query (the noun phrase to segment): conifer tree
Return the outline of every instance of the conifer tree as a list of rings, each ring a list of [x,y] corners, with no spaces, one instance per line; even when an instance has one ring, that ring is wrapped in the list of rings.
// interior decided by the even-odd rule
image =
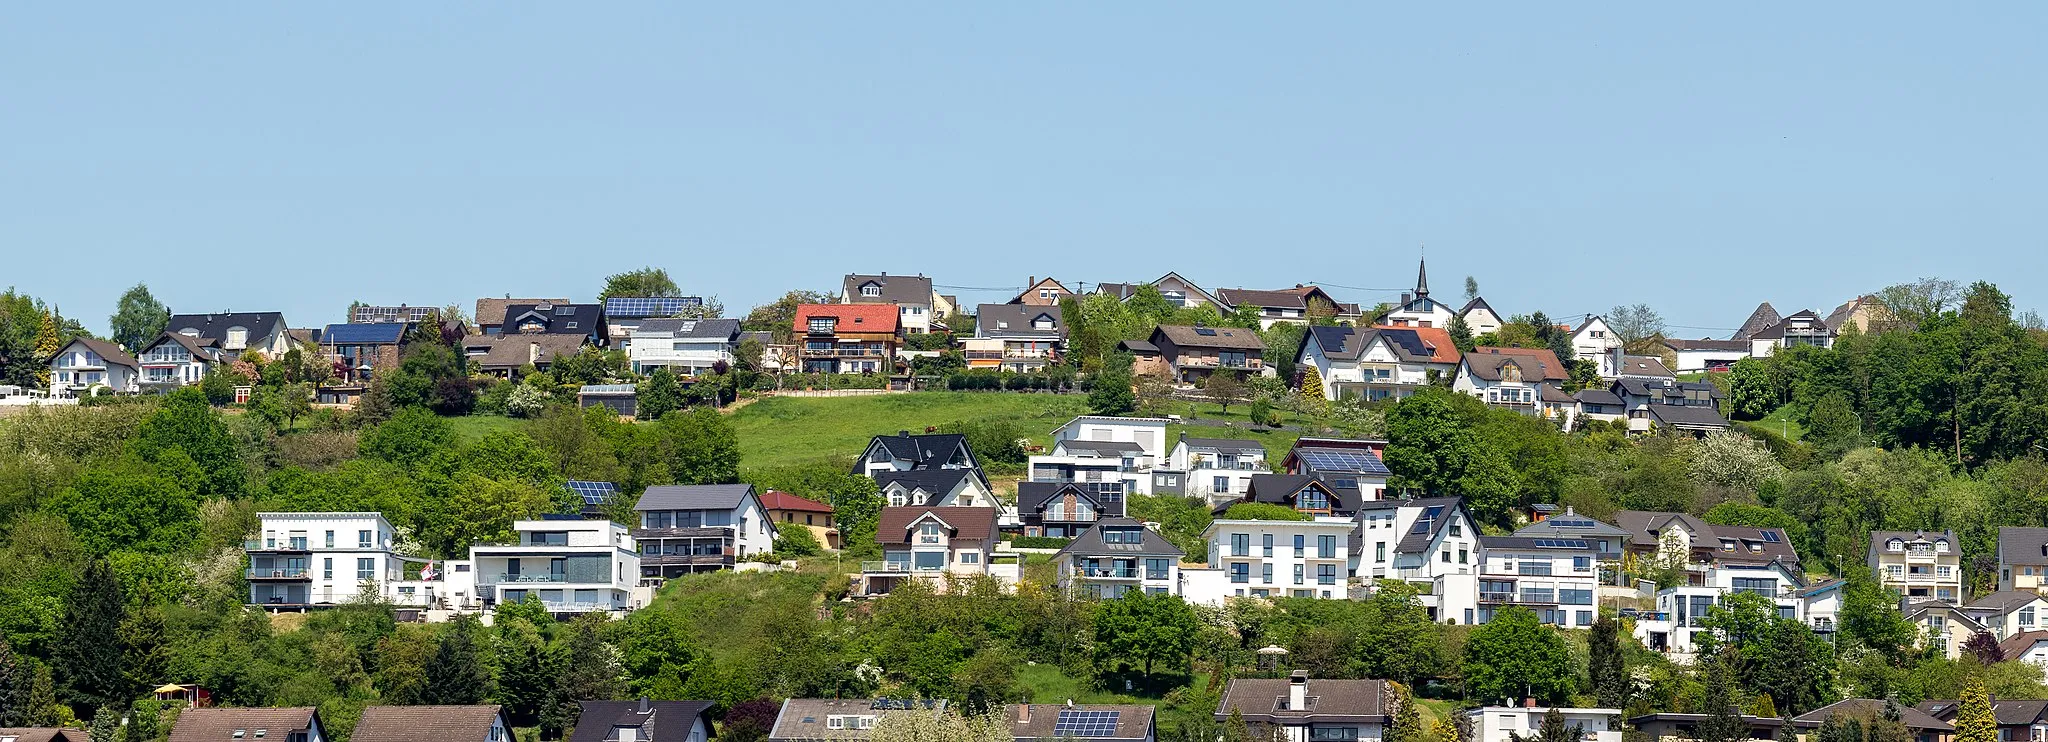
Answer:
[[[1704,691],[1695,713],[1703,713],[1708,717],[1697,727],[1697,742],[1744,742],[1750,738],[1749,728],[1736,712],[1741,703],[1735,683],[1730,653],[1723,653],[1718,657],[1701,663],[1700,672],[1704,674]]]
[[[104,560],[95,559],[89,564],[67,600],[63,621],[52,652],[57,694],[82,719],[104,706],[126,705],[129,688],[124,670],[123,645],[119,632],[126,612],[120,584]]]
[[[1588,641],[1589,653],[1589,679],[1600,705],[1609,708],[1623,708],[1627,702],[1628,679],[1619,632],[1620,624],[1615,618],[1603,615],[1592,624]]]
[[[1962,692],[1955,722],[1954,742],[1999,742],[1999,729],[1988,693],[1980,679],[1973,677],[1966,681]]]
[[[458,620],[441,636],[434,655],[426,667],[427,684],[426,695],[436,705],[472,705],[482,703],[489,692],[489,672],[483,661],[477,637],[477,621],[474,617],[464,616]]]

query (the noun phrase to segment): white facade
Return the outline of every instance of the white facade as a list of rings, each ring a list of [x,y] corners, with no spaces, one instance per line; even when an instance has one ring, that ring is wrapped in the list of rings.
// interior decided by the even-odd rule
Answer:
[[[141,368],[138,383],[161,386],[184,386],[199,383],[208,372],[214,359],[204,354],[196,354],[175,340],[167,337],[162,337],[137,356]]]
[[[880,493],[890,506],[939,506],[1000,507],[997,499],[982,484],[978,477],[967,475],[956,478],[946,487],[933,485],[925,481],[923,477],[911,478],[893,478],[881,487]]]
[[[244,543],[251,563],[245,575],[249,583],[249,604],[277,608],[301,608],[346,603],[369,595],[390,603],[423,608],[437,603],[436,585],[405,580],[405,563],[424,564],[424,560],[402,557],[395,552],[393,527],[376,512],[330,512],[326,513],[259,513],[259,537]],[[416,588],[400,596],[400,584]]]
[[[84,343],[74,340],[53,356],[50,362],[50,390],[53,396],[81,396],[101,387],[116,393],[134,393],[138,391],[139,368],[104,356]]]
[[[1598,549],[1588,544],[1585,548],[1556,545],[1579,542],[1573,539],[1506,537],[1482,540],[1485,552],[1478,580],[1478,608],[1473,616],[1456,617],[1468,624],[1489,622],[1494,611],[1510,605],[1518,605],[1535,612],[1544,623],[1570,628],[1589,628],[1597,617],[1596,595],[1599,587]]]
[[[1452,319],[1459,315],[1449,306],[1425,295],[1409,299],[1386,315],[1380,324],[1399,326],[1444,328],[1449,326]]]
[[[1471,334],[1475,336],[1497,332],[1501,329],[1504,323],[1503,319],[1482,301],[1476,301],[1469,305],[1462,315]]]
[[[1404,361],[1385,338],[1375,335],[1370,344],[1362,350],[1358,359],[1333,359],[1326,354],[1321,344],[1311,338],[1304,341],[1300,363],[1316,367],[1322,381],[1322,391],[1326,399],[1334,401],[1347,394],[1355,395],[1367,401],[1404,397],[1416,389],[1428,384],[1432,363]],[[1438,370],[1448,370],[1448,364],[1443,364]]]
[[[735,352],[737,342],[727,337],[698,337],[675,331],[665,321],[634,328],[626,346],[632,366],[637,373],[652,373],[654,369],[666,367],[679,376],[691,376],[711,372],[718,363],[724,363],[729,367],[736,363]]]
[[[1214,506],[1240,499],[1248,491],[1252,476],[1271,472],[1263,446],[1254,441],[1232,442],[1238,445],[1224,446],[1223,442],[1204,439],[1189,439],[1184,437],[1176,442],[1168,457],[1165,468],[1181,473],[1186,479],[1181,491],[1185,496],[1202,498]]]
[[[560,519],[515,521],[516,545],[475,545],[470,551],[475,579],[486,600],[493,605],[517,603],[534,596],[552,613],[617,612],[637,607],[631,595],[640,578],[640,561],[634,542],[625,526],[609,521]]]
[[[1170,420],[1166,418],[1084,416],[1077,417],[1052,432],[1054,444],[1070,440],[1135,443],[1145,452],[1145,456],[1155,461],[1164,456],[1166,449],[1166,431]]]
[[[1612,378],[1618,375],[1617,352],[1625,343],[1602,318],[1597,316],[1588,316],[1579,327],[1574,329],[1571,341],[1575,358],[1599,364],[1599,375],[1604,378]]]
[[[1809,601],[1796,590],[1800,577],[1781,565],[1722,565],[1706,567],[1705,583],[1671,588],[1656,593],[1656,614],[1636,618],[1634,635],[1649,649],[1664,653],[1675,662],[1690,664],[1697,647],[1697,635],[1704,630],[1702,623],[1710,608],[1733,592],[1749,592],[1769,598],[1776,607],[1779,617],[1811,623],[1804,613]]]
[[[1215,520],[1203,535],[1209,544],[1208,567],[1222,571],[1228,580],[1231,597],[1304,597],[1342,599],[1348,598],[1348,537],[1354,522],[1343,518],[1319,518],[1309,521]]]
[[[1127,518],[1106,519],[1081,535],[1054,557],[1058,585],[1069,592],[1099,598],[1116,598],[1135,591],[1164,595],[1179,595],[1181,586],[1180,551],[1141,523]]]
[[[2033,593],[1999,593],[1985,598],[1964,608],[1971,616],[1997,639],[2002,640],[2027,631],[2038,631],[2048,628],[2048,601]]]
[[[1521,706],[1513,707],[1490,706],[1468,710],[1464,713],[1473,721],[1474,742],[1511,742],[1518,737],[1525,739],[1535,739],[1545,717],[1553,708]],[[1611,725],[1611,720],[1618,721],[1623,713],[1621,709],[1601,708],[1560,708],[1555,708],[1563,717],[1567,727],[1576,726],[1583,728],[1585,742],[1620,742],[1623,733],[1619,727]]]

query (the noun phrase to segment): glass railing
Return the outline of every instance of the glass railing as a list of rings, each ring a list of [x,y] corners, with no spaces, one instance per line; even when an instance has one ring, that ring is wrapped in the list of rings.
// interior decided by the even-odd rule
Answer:
[[[291,579],[307,578],[309,573],[307,568],[301,567],[284,567],[282,568],[251,568],[246,571],[247,578],[254,579],[274,578]]]

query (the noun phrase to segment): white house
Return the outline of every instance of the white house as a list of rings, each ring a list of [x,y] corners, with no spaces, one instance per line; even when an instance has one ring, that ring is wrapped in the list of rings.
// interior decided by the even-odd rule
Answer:
[[[2048,629],[2048,601],[2037,593],[2029,591],[2005,591],[1984,596],[1964,606],[1965,611],[1996,638],[2001,640],[2024,632]]]
[[[1178,488],[1169,491],[1187,496],[1204,498],[1213,506],[1236,500],[1248,491],[1252,475],[1269,472],[1264,446],[1256,440],[1191,438],[1183,432],[1174,445],[1163,467],[1153,471],[1154,492],[1161,490],[1161,471],[1173,472],[1179,477]]]
[[[1814,310],[1801,310],[1785,317],[1747,338],[1751,357],[1768,357],[1781,347],[1807,346],[1823,348],[1831,347],[1836,333]]]
[[[1691,373],[1707,371],[1721,371],[1731,369],[1735,363],[1750,356],[1751,344],[1744,340],[1725,340],[1703,339],[1694,340],[1668,339],[1663,343],[1675,356],[1676,366],[1672,370],[1678,373]]]
[[[1474,733],[1474,742],[1512,742],[1518,739],[1536,739],[1544,718],[1553,710],[1559,712],[1568,727],[1582,728],[1584,742],[1621,742],[1622,734],[1619,722],[1623,714],[1622,709],[1602,708],[1576,708],[1533,706],[1487,706],[1464,711],[1465,715],[1471,720]]]
[[[1457,313],[1464,319],[1470,333],[1475,336],[1497,332],[1505,323],[1504,318],[1496,312],[1490,306],[1482,297],[1474,297]]]
[[[890,506],[952,506],[985,507],[996,506],[997,500],[975,470],[959,469],[930,469],[879,473],[874,476],[881,494]]]
[[[288,326],[279,312],[230,312],[215,314],[182,314],[170,316],[166,327],[168,332],[209,341],[226,357],[235,358],[247,351],[254,351],[270,358],[279,357],[292,347]]]
[[[1066,591],[1097,598],[1117,598],[1135,590],[1155,594],[1177,594],[1180,584],[1180,559],[1185,553],[1141,522],[1127,518],[1105,518],[1077,536],[1054,556],[1058,585]]]
[[[1999,643],[2004,657],[2008,661],[2017,661],[2030,663],[2048,668],[2048,630],[2033,630],[2012,635]]]
[[[872,478],[883,472],[940,469],[971,469],[980,476],[979,463],[962,434],[929,434],[913,435],[906,429],[893,436],[884,435],[874,436],[853,469],[853,473]]]
[[[1216,519],[1203,534],[1209,546],[1208,567],[1225,572],[1233,597],[1304,597],[1342,599],[1348,598],[1348,539],[1354,524],[1349,518],[1326,517],[1300,521]]]
[[[717,364],[724,363],[729,367],[735,363],[735,352],[742,336],[738,319],[647,319],[638,323],[624,342],[634,373],[650,374],[657,369],[666,368],[678,376],[688,377],[712,371]]]
[[[1463,624],[1488,623],[1496,610],[1511,606],[1520,606],[1535,612],[1543,623],[1570,628],[1589,628],[1597,617],[1596,596],[1599,585],[1600,548],[1592,539],[1533,536],[1479,537],[1483,558],[1478,581],[1477,607],[1463,617]]]
[[[640,581],[640,558],[626,526],[610,521],[566,517],[551,519],[514,521],[516,543],[508,545],[477,545],[469,549],[478,588],[489,606],[517,603],[534,596],[552,613],[618,612],[638,607],[632,593]]]
[[[1029,457],[1027,464],[1030,480],[1038,482],[1122,483],[1122,492],[1148,494],[1153,490],[1152,470],[1160,464],[1166,453],[1166,429],[1170,421],[1165,418],[1126,418],[1083,415],[1075,418],[1052,432],[1053,443],[1050,452]]]
[[[406,565],[424,568],[427,561],[397,554],[393,527],[379,512],[319,512],[295,513],[259,512],[259,536],[244,543],[250,564],[245,574],[249,587],[249,604],[275,609],[301,609],[348,603],[367,594],[399,606],[424,607],[467,602],[442,593],[428,577],[407,580]]]
[[[1548,415],[1552,405],[1572,400],[1562,394],[1562,383],[1569,379],[1569,372],[1549,349],[1482,347],[1464,354],[1452,386],[1453,390],[1480,398],[1490,405],[1511,409],[1530,415]]]
[[[163,389],[199,383],[223,357],[221,349],[211,340],[177,333],[165,333],[150,343],[137,356],[140,373],[139,384],[146,387]]]
[[[1615,353],[1623,348],[1624,341],[1606,322],[1603,317],[1588,314],[1572,333],[1571,341],[1574,357],[1580,360],[1593,362],[1599,365],[1598,374],[1604,378],[1612,378],[1618,375]]]
[[[884,507],[877,519],[877,541],[883,548],[883,560],[863,563],[859,594],[866,596],[885,595],[905,581],[914,579],[932,581],[942,588],[947,577],[991,576],[1012,583],[1016,580],[1016,564],[1008,563],[998,570],[993,563],[999,534],[997,528],[998,510],[988,507]]]
[[[1455,374],[1460,354],[1444,332],[1416,327],[1380,327],[1312,326],[1295,358],[1298,365],[1316,367],[1325,398],[1334,401],[1348,396],[1367,401],[1403,398],[1435,380]]]
[[[1842,589],[1848,583],[1841,579],[1829,579],[1798,590],[1795,594],[1802,602],[1800,613],[1809,627],[1817,633],[1825,635],[1831,634],[1839,629],[1839,615],[1842,603]]]
[[[931,279],[920,274],[915,276],[890,275],[883,273],[876,275],[848,274],[844,276],[841,303],[894,304],[898,309],[900,325],[905,333],[922,333],[930,331],[936,317],[935,306],[938,300]]]
[[[742,484],[715,485],[659,485],[646,488],[634,508],[641,522],[630,534],[639,552],[640,585],[659,585],[663,580],[695,572],[730,569],[747,556],[772,552],[777,538],[776,527],[751,485]]]
[[[96,388],[116,393],[136,393],[139,389],[140,368],[136,359],[117,345],[87,337],[79,337],[64,346],[50,359],[50,392],[53,397],[75,397],[93,393]]]
[[[1446,304],[1431,298],[1426,276],[1426,261],[1419,261],[1417,284],[1411,293],[1403,293],[1399,304],[1378,318],[1374,324],[1409,327],[1446,328],[1459,313]]]
[[[1478,576],[1484,557],[1480,547],[1478,528],[1459,497],[1366,501],[1359,508],[1357,576],[1368,586],[1386,578],[1410,583],[1424,593],[1420,599],[1435,621],[1467,624],[1478,620]]]

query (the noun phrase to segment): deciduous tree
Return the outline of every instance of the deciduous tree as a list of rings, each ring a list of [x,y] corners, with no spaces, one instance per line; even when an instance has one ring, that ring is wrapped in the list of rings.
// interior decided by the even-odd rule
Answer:
[[[598,297],[600,303],[613,297],[681,297],[681,291],[664,269],[649,266],[612,275],[607,277],[606,284]]]
[[[1516,605],[1497,611],[1489,622],[1473,630],[1466,644],[1463,660],[1463,673],[1467,693],[1475,699],[1504,700],[1526,695],[1547,703],[1562,703],[1576,687],[1576,671],[1569,649],[1556,629],[1540,624],[1535,613]]]
[[[170,316],[170,310],[153,296],[145,284],[139,283],[122,294],[117,303],[117,311],[109,318],[112,340],[132,353],[139,352],[144,345],[164,332]]]
[[[1097,667],[1110,671],[1120,665],[1133,667],[1149,677],[1157,665],[1164,664],[1177,671],[1183,670],[1192,654],[1197,623],[1193,610],[1177,596],[1155,595],[1134,591],[1120,598],[1104,602],[1095,610],[1094,627]]]
[[[1135,411],[1137,402],[1132,373],[1132,357],[1126,353],[1116,352],[1105,357],[1101,367],[1092,378],[1088,401],[1092,413],[1097,415],[1116,416],[1128,415]]]

